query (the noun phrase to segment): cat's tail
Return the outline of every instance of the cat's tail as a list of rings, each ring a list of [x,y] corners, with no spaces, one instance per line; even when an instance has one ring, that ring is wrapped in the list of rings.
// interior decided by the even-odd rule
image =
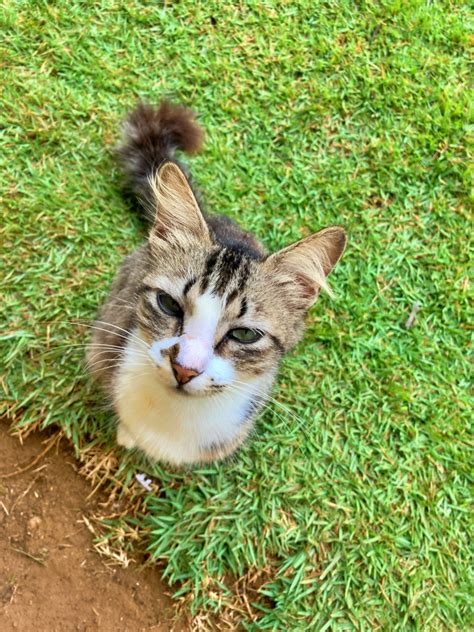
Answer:
[[[172,104],[165,100],[157,108],[145,103],[139,103],[124,121],[123,126],[123,139],[117,150],[120,162],[127,179],[127,183],[134,193],[143,201],[149,201],[151,196],[150,179],[164,160],[173,159],[176,151],[181,150],[189,154],[198,153],[202,147],[204,134],[202,129],[195,120],[196,114],[191,110],[183,106]]]

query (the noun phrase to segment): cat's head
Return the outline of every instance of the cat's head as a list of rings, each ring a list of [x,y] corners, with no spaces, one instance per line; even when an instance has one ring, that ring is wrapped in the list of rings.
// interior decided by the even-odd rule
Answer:
[[[157,379],[185,394],[206,395],[218,392],[230,386],[242,389],[257,378],[273,377],[283,354],[296,343],[302,334],[305,313],[315,301],[321,288],[327,288],[326,278],[343,253],[346,240],[344,230],[339,227],[327,228],[269,256],[236,244],[228,248],[219,243],[203,216],[193,192],[180,168],[175,163],[165,162],[153,182],[156,206],[156,218],[149,237],[149,269],[142,282],[137,310],[137,335],[147,343],[150,355],[157,367]]]

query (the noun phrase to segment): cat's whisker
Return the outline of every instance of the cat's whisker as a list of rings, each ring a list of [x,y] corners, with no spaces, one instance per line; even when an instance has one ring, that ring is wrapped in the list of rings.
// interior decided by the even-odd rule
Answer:
[[[68,356],[67,352],[72,346],[74,351],[78,349],[88,349],[92,346],[92,359],[96,358],[101,355],[107,354],[112,354],[121,357],[123,352],[123,348],[114,345],[98,344],[91,344],[90,345],[86,344],[82,345],[67,345],[57,346],[41,353],[42,356],[56,352],[61,349],[65,350],[64,356]],[[149,360],[148,353],[135,351],[134,354],[137,358],[141,358],[145,360]],[[86,363],[88,366],[92,366],[93,360]]]
[[[122,355],[124,351],[124,346],[103,343],[87,342],[85,343],[66,343],[59,345],[55,345],[43,353],[51,353],[57,350],[64,349],[84,349],[91,350],[95,354],[103,350],[117,353]],[[143,350],[139,352],[135,349],[135,354],[148,358],[148,353]]]
[[[252,396],[256,395],[262,398],[262,401],[258,410],[262,410],[267,407],[269,403],[279,403],[277,402],[271,402],[271,398],[269,394],[260,389],[256,389],[254,385],[250,385],[245,383],[234,380],[234,381],[224,387],[225,388],[236,393]],[[287,421],[282,414],[277,411],[271,411],[286,424],[288,428],[290,427]],[[218,405],[223,405],[222,401],[218,399],[219,393],[215,393],[210,396],[217,399],[215,400]],[[244,385],[248,387],[247,389],[243,388],[239,385]],[[300,421],[303,422],[302,418]]]
[[[120,362],[117,362],[115,359],[108,357],[100,359],[85,365],[85,375],[88,371],[92,373],[99,371],[104,371],[110,368],[117,368],[120,366]]]
[[[88,364],[85,370],[89,369],[92,373],[99,370],[104,371],[114,368],[120,368],[123,364],[120,360],[116,360],[113,358],[102,358],[101,360],[97,360]],[[145,362],[135,362],[134,367],[150,369],[153,366],[149,363]],[[102,367],[107,362],[111,363]]]
[[[264,411],[265,409],[269,409],[273,415],[274,415],[282,422],[286,429],[290,432],[296,429],[297,430],[302,432],[309,444],[311,439],[306,430],[304,426],[305,420],[296,416],[291,414],[291,411],[289,411],[285,408],[283,408],[284,411],[294,417],[298,422],[295,426],[291,426],[290,424],[283,414],[277,410],[271,408],[271,404],[281,406],[281,404],[272,398],[268,398],[268,400],[261,406],[260,412]],[[302,447],[297,445],[297,449],[303,452]],[[235,390],[235,392],[244,392],[237,389],[232,389],[230,390]]]
[[[107,348],[95,350],[89,356],[93,358],[97,356],[102,355],[106,353],[112,354],[118,359],[123,359],[123,349]],[[151,360],[150,356],[146,352],[134,350],[133,355],[136,358],[142,358],[149,361]]]
[[[298,424],[304,424],[307,422],[305,420],[294,413],[289,409],[274,398],[271,395],[252,386],[246,390],[242,387],[248,387],[247,383],[234,380],[230,386],[235,386],[242,389],[241,391],[250,394],[254,394],[259,395],[265,398],[266,402],[271,403],[277,406],[281,409],[287,414],[298,422]]]
[[[104,366],[97,367],[89,366],[89,369],[91,373],[102,371],[110,370],[115,368],[119,368],[121,365],[121,363],[114,363]],[[144,364],[135,364],[134,366],[138,368],[147,368],[150,366],[143,363]],[[107,360],[102,360],[104,361],[100,361],[98,362],[103,362]]]
[[[271,401],[273,399],[267,396],[266,399],[270,400],[262,403],[259,413],[263,412],[266,408],[272,411],[270,412],[277,417],[288,431],[294,430],[295,428],[302,431],[306,438],[308,438],[305,429],[299,425],[292,428],[288,421],[282,413],[277,410],[271,409],[270,404],[274,404],[279,402]],[[238,388],[232,388],[232,385],[226,385],[232,392],[248,394],[250,395],[255,394],[255,389],[252,391],[241,390]],[[299,451],[303,452],[302,447],[299,445],[295,446]],[[304,423],[304,419],[299,419],[300,424]],[[217,399],[215,403],[222,404]]]
[[[142,344],[148,346],[146,347],[150,348],[150,345],[149,345],[142,339],[131,331],[127,330],[123,328],[113,324],[106,321],[98,320],[96,320],[95,323],[98,323],[106,326],[110,326],[115,328],[116,329],[125,333],[127,337],[128,338],[126,339],[131,338]],[[113,335],[119,335],[114,332],[110,332],[115,334]]]
[[[102,350],[95,351],[88,364],[90,366],[97,362],[102,362],[107,360],[111,361],[113,360],[120,364],[124,363],[123,362],[123,357],[115,352],[108,349],[100,349]],[[133,357],[134,362],[137,360],[142,360],[146,364],[152,366],[154,365],[153,361],[147,354],[140,351],[134,350],[132,354],[128,357]],[[100,356],[105,354],[109,354],[109,357],[96,360]],[[110,357],[111,352],[115,355],[112,357]]]
[[[238,385],[244,387],[249,387],[257,394],[263,396],[270,401],[274,403],[285,410],[289,414],[297,419],[301,419],[295,413],[285,406],[280,402],[271,396],[271,394],[261,389],[257,388],[253,385],[249,385],[248,383],[237,380],[233,380],[232,384]]]
[[[48,350],[43,352],[44,354],[53,352],[62,349],[74,349],[105,348],[119,352],[123,352],[123,347],[115,345],[108,345],[104,343],[65,343],[58,345],[52,345]]]
[[[115,361],[120,364],[123,363],[123,358],[115,356],[111,356],[109,350],[105,349],[94,353],[93,357],[88,361],[88,365],[91,366],[97,362],[111,361]],[[133,356],[134,360],[143,360],[152,367],[151,359],[144,354],[134,353]],[[107,357],[100,358],[99,356],[103,356],[105,354],[109,354]]]
[[[82,325],[88,327],[93,330],[100,331],[110,334],[123,339],[127,341],[131,338],[132,338],[144,345],[149,350],[150,346],[142,340],[132,335],[128,336],[119,333],[112,330],[101,327],[97,327],[96,325]]]
[[[150,345],[130,331],[106,321],[95,320],[95,323],[103,324],[116,329],[123,332],[128,335],[124,335],[115,331],[109,329],[98,327],[94,324],[86,323],[82,323],[78,321],[55,321],[56,324],[65,324],[74,325],[105,332],[106,333],[112,334],[123,339],[127,341],[131,338],[135,340],[140,344],[144,345],[148,350],[150,347]]]

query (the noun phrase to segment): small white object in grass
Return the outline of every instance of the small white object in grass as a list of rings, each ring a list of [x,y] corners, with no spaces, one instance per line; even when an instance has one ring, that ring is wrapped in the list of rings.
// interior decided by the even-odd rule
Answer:
[[[150,492],[153,491],[152,484],[152,480],[148,478],[147,479],[145,474],[139,473],[140,474],[135,474],[135,478],[140,485],[145,489]]]
[[[409,329],[413,326],[417,312],[419,311],[421,307],[421,303],[417,301],[413,306],[413,307],[405,323],[405,329]]]

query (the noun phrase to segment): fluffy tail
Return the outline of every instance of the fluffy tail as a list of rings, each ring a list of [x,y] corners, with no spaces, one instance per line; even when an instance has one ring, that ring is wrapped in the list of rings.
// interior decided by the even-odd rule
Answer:
[[[164,160],[173,159],[176,150],[182,150],[190,155],[200,151],[203,141],[203,131],[195,120],[196,114],[188,108],[164,101],[156,108],[144,103],[139,103],[123,123],[123,140],[118,149],[119,158],[131,189],[139,198],[145,201],[150,199],[151,192],[149,183],[149,179],[156,171]]]

